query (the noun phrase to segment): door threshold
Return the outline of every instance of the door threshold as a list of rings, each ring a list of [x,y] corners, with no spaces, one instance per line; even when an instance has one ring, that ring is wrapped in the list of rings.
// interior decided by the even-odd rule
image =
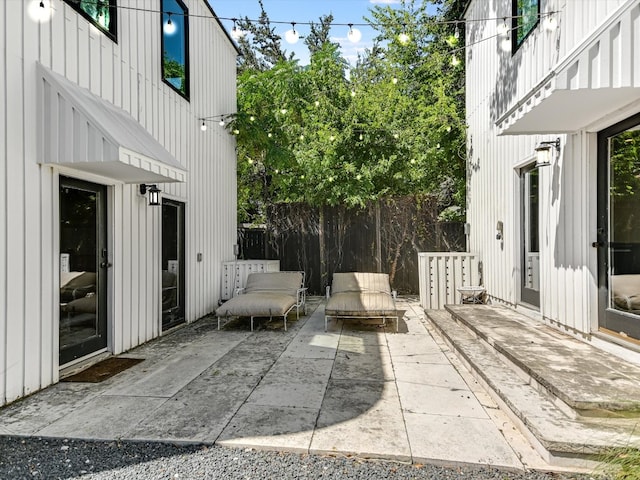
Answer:
[[[59,373],[59,377],[62,378],[72,375],[112,355],[111,353],[105,348],[62,365],[60,366]]]

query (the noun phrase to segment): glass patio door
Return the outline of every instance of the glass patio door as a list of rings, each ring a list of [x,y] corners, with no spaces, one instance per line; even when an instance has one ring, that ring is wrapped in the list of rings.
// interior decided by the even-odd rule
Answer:
[[[163,199],[162,207],[162,324],[164,330],[184,322],[185,318],[184,307],[185,298],[184,291],[185,278],[184,273],[184,253],[185,249],[184,238],[184,203]]]
[[[106,280],[108,263],[106,220],[106,186],[60,176],[59,203],[60,235],[59,350],[59,361],[61,365],[103,349],[107,347],[107,323],[106,314],[107,284]]]
[[[533,165],[524,169],[521,175],[521,184],[522,228],[521,232],[522,238],[521,265],[522,276],[521,281],[521,300],[530,305],[540,307],[540,264],[539,231],[539,176],[538,171]]]
[[[629,119],[600,133],[598,139],[598,160],[599,164],[598,179],[599,186],[598,199],[599,210],[598,219],[598,237],[593,246],[598,248],[599,272],[599,326],[616,334],[640,340],[640,114]]]

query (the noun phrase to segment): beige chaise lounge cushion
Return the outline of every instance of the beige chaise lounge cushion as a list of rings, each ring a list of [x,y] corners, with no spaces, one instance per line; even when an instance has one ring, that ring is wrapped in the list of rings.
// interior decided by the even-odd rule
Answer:
[[[244,294],[238,295],[227,301],[216,310],[216,315],[220,317],[235,316],[282,316],[297,303],[297,293],[302,284],[302,272],[270,272],[268,273],[253,273],[248,276]]]
[[[365,317],[396,316],[397,312],[390,286],[388,274],[380,273],[348,272],[350,273],[334,273],[331,294],[325,307],[325,315],[332,316],[361,316]]]

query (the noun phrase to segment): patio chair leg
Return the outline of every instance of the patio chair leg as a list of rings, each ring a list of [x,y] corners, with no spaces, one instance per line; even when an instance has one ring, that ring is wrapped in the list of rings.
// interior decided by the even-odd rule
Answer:
[[[220,330],[220,318],[218,315],[217,320],[217,329]]]
[[[287,331],[287,316],[286,314],[283,316],[284,320],[284,330]]]
[[[329,317],[325,316],[325,332],[327,332],[328,326],[328,318]]]
[[[254,318],[255,317],[251,316],[251,331],[253,332],[254,328],[254,324],[253,322]]]

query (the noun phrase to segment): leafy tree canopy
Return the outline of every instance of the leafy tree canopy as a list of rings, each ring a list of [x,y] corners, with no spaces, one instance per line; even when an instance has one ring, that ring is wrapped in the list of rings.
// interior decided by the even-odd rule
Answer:
[[[275,33],[263,8],[259,23],[240,20],[239,27],[251,33],[238,42],[243,54],[239,62],[238,85],[238,115],[228,128],[237,134],[238,163],[239,221],[262,222],[267,205],[284,202],[303,202],[314,206],[343,204],[358,207],[381,197],[430,192],[438,197],[442,208],[464,206],[465,182],[464,71],[462,62],[452,62],[452,50],[463,44],[463,24],[454,22],[462,15],[463,0],[437,0],[438,13],[430,14],[425,0],[403,0],[399,8],[377,5],[370,10],[367,20],[377,33],[373,47],[361,54],[352,69],[341,55],[339,46],[328,37],[332,15],[323,16],[305,39],[311,55],[310,65],[304,67],[282,50],[281,40]],[[403,43],[397,38],[403,32],[410,40]]]

